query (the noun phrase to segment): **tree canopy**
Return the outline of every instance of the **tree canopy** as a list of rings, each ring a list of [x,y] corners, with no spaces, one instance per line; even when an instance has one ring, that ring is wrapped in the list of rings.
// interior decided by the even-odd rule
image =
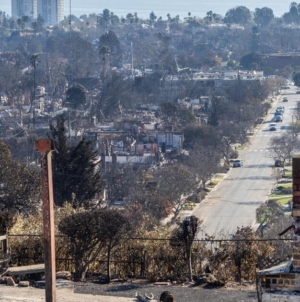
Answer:
[[[65,120],[63,116],[60,116],[56,123],[56,126],[50,123],[50,131],[49,135],[54,141],[55,147],[57,152],[53,152],[53,179],[54,201],[57,206],[62,206],[64,202],[72,202],[75,207],[88,203],[97,194],[101,193],[102,189],[102,182],[101,171],[98,165],[99,160],[92,146],[92,142],[87,140],[84,138],[79,141],[79,143],[74,146],[70,146],[68,143],[66,133]]]
[[[10,209],[19,211],[24,213],[34,212],[39,200],[40,184],[39,175],[35,170],[27,168],[24,164],[18,162],[12,158],[9,148],[1,139],[0,142],[0,209]]]
[[[262,27],[268,26],[273,19],[274,19],[274,15],[273,10],[267,7],[262,7],[264,8],[256,8],[254,14],[254,19],[257,24]]]
[[[66,91],[66,95],[65,104],[69,104],[71,108],[76,109],[84,105],[85,105],[87,99],[86,94],[86,92],[85,87],[79,84],[75,84]]]
[[[70,251],[75,260],[75,269],[76,279],[84,280],[89,265],[94,261],[101,251],[105,248],[107,253],[108,262],[107,263],[107,269],[108,283],[110,280],[110,259],[112,250],[119,242],[123,238],[127,235],[130,228],[129,220],[120,213],[115,210],[99,209],[100,210],[86,211],[80,211],[73,214],[62,219],[59,224],[59,228],[60,232],[68,237],[70,241]]]
[[[298,87],[300,87],[300,72],[299,72],[295,74],[294,74],[293,78],[294,84]]]
[[[99,40],[99,50],[100,50],[105,46],[109,47],[111,55],[111,62],[112,66],[120,66],[120,65],[122,62],[122,53],[121,49],[120,42],[116,34],[112,31],[108,31],[101,36]]]
[[[238,6],[229,10],[228,10],[224,18],[224,22],[228,24],[235,24],[246,25],[250,23],[251,19],[252,19],[250,10],[247,7],[243,6]]]

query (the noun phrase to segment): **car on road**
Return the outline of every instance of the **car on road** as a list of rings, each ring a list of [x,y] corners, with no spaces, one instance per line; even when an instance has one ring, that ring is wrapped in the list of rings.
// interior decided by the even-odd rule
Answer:
[[[272,131],[276,131],[277,129],[276,123],[270,123],[269,126],[269,130]]]
[[[282,115],[276,115],[275,118],[275,122],[282,122]]]
[[[283,100],[283,102],[288,102],[288,98],[286,97],[284,97]]]
[[[242,167],[243,165],[243,161],[240,159],[234,159],[232,162],[232,166],[235,167]]]
[[[275,159],[275,165],[274,163],[275,167],[283,167],[284,165],[283,166],[283,161],[279,159]]]
[[[284,106],[278,106],[276,110],[277,111],[282,111],[284,114],[285,108]]]
[[[283,110],[281,109],[276,109],[275,114],[276,115],[283,115]]]
[[[281,86],[281,90],[291,89],[290,88],[289,86]]]
[[[296,93],[296,94],[300,94],[300,90],[299,89]]]

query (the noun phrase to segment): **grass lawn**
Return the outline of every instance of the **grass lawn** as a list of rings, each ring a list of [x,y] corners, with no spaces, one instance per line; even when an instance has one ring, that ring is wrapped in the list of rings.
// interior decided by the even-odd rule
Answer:
[[[225,174],[216,174],[216,176],[215,174],[213,178],[216,179],[223,179],[225,176]]]
[[[271,193],[270,197],[276,197],[282,195],[290,195],[291,193],[292,192],[288,190],[292,190],[292,183],[282,183],[284,184],[280,184],[276,185],[272,191],[272,195]]]
[[[243,145],[239,145],[241,146],[237,146],[236,150],[239,151],[243,151],[245,148],[245,146]]]
[[[292,182],[288,183],[279,184],[273,189],[276,189],[278,187],[288,188],[288,189],[292,188]]]
[[[273,199],[275,198],[270,198],[269,201],[274,201],[275,199],[277,203],[283,206],[284,205],[288,204],[288,202],[292,199],[292,195],[289,197],[285,197],[279,198]]]
[[[288,194],[280,193],[281,192],[277,193],[278,192],[274,193],[273,193],[269,195],[269,198],[277,199],[280,198],[292,196],[292,194]]]
[[[188,202],[184,204],[183,209],[184,210],[193,210],[195,208],[196,204],[193,202]]]
[[[291,178],[292,176],[292,171],[290,170],[285,171],[285,174],[283,176],[283,178]]]
[[[212,180],[207,184],[208,185],[206,186],[211,188],[217,185],[220,181],[221,180],[214,180],[216,179]]]

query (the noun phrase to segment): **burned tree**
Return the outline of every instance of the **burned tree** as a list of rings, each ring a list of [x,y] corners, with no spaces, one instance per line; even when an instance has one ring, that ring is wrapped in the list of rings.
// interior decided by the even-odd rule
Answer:
[[[189,216],[185,218],[184,218],[182,222],[178,224],[178,228],[173,231],[172,237],[170,242],[171,246],[180,247],[184,248],[185,250],[188,272],[189,280],[192,281],[192,245],[200,229],[200,228],[202,221],[199,221],[197,217],[193,216]]]

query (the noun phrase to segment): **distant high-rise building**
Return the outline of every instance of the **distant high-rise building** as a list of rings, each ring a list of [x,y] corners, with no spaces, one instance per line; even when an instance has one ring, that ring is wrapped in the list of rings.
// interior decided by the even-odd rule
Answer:
[[[37,11],[38,15],[41,15],[44,20],[45,24],[50,25],[54,25],[58,23],[64,19],[64,0],[37,0]]]
[[[20,18],[20,17],[27,16],[31,18],[36,19],[37,17],[37,0],[11,0],[12,12],[12,16]]]

